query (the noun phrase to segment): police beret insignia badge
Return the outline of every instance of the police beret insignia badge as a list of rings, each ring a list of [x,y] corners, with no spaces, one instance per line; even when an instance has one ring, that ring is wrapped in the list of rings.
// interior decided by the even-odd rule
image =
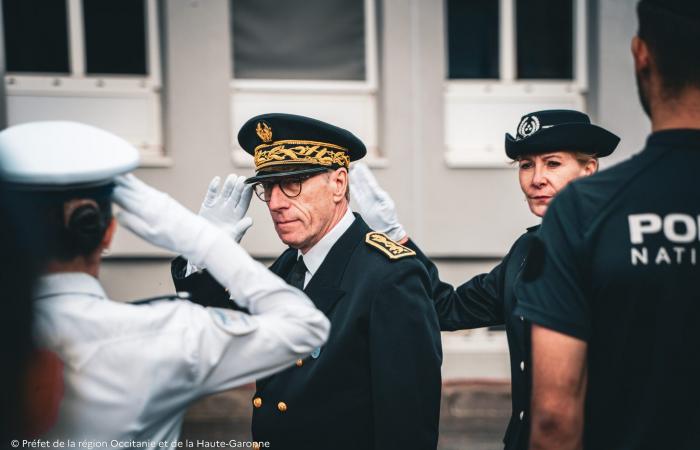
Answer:
[[[379,250],[390,259],[399,259],[403,257],[412,256],[416,255],[415,251],[407,247],[395,242],[383,233],[377,232],[368,232],[366,236],[365,242],[369,245]]]
[[[263,142],[268,143],[272,141],[272,129],[267,123],[263,122],[258,122],[256,128],[256,134]]]
[[[518,127],[517,134],[517,139],[523,139],[528,137],[537,132],[540,128],[540,122],[537,116],[531,115],[523,118],[520,123]]]

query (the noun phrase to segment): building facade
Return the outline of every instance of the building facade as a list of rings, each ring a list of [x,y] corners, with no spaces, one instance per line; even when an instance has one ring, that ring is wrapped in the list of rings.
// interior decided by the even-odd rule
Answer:
[[[74,119],[112,130],[140,148],[144,159],[137,175],[196,211],[213,175],[253,174],[252,159],[239,148],[235,138],[241,123],[261,112],[290,112],[312,116],[346,127],[362,138],[369,148],[368,163],[397,204],[399,217],[413,239],[438,263],[443,279],[457,284],[493,267],[527,226],[538,223],[529,212],[518,185],[516,169],[504,158],[503,133],[514,133],[519,118],[527,112],[550,108],[579,108],[623,139],[617,152],[603,167],[641,150],[649,126],[638,103],[629,45],[636,30],[635,0],[100,0],[67,0],[48,3],[31,0],[3,0],[3,120],[9,125],[34,120]],[[171,292],[168,254],[153,248],[121,229],[100,276],[112,298],[125,300]],[[501,331],[482,331],[444,335],[444,378],[508,378],[507,346]],[[250,212],[256,223],[241,243],[254,257],[268,262],[283,250],[263,203],[254,198]]]

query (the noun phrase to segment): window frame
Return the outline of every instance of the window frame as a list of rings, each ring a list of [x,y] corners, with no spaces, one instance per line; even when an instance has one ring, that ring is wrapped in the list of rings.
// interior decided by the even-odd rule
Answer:
[[[446,65],[444,92],[445,114],[449,115],[450,107],[476,99],[488,101],[506,101],[511,100],[516,103],[550,101],[568,101],[580,110],[585,111],[585,95],[588,90],[588,55],[587,32],[588,17],[587,0],[574,0],[573,11],[573,79],[517,79],[517,33],[516,0],[499,0],[499,79],[451,79]],[[500,162],[475,159],[461,151],[449,149],[450,145],[446,141],[445,162],[449,168],[506,168],[511,167],[506,161]],[[494,147],[489,145],[488,151],[492,152]]]
[[[365,16],[365,65],[366,79],[361,81],[351,80],[275,79],[235,79],[232,69],[230,85],[232,92],[276,92],[280,91],[291,92],[313,92],[324,93],[329,92],[340,93],[376,93],[378,86],[377,38],[376,23],[375,0],[363,0]]]
[[[388,167],[388,161],[380,155],[378,130],[379,112],[378,84],[379,76],[377,17],[376,9],[378,0],[364,0],[365,71],[365,80],[265,79],[235,79],[233,71],[233,64],[231,64],[230,98],[231,102],[232,129],[236,132],[236,115],[234,111],[237,96],[242,97],[258,96],[265,101],[275,100],[276,98],[287,99],[296,95],[309,95],[309,104],[327,105],[337,102],[353,101],[357,104],[364,104],[376,119],[372,125],[368,127],[376,143],[367,145],[368,152],[366,160],[371,167]],[[245,168],[254,168],[253,159],[238,144],[234,138],[231,155],[235,166]],[[313,115],[311,111],[307,115]]]
[[[155,132],[158,136],[153,139],[154,143],[133,143],[142,151],[141,166],[153,167],[170,166],[173,162],[165,155],[162,143],[162,115],[160,97],[162,89],[162,81],[160,55],[160,45],[157,0],[144,0],[146,35],[146,61],[147,75],[109,74],[86,74],[85,45],[82,0],[65,0],[67,12],[68,28],[69,74],[56,74],[40,72],[5,72],[5,85],[8,96],[74,97],[125,98],[133,97],[154,99],[151,112],[157,116],[156,121],[158,128]]]
[[[567,89],[563,92],[571,92],[572,89],[584,93],[588,87],[587,62],[587,0],[573,0],[574,4],[574,25],[572,45],[573,62],[574,66],[573,71],[574,76],[572,80],[564,79],[517,79],[517,33],[516,0],[499,0],[499,78],[491,79],[453,79],[446,75],[447,83],[456,85],[493,84],[540,85],[548,86],[555,85],[564,85]]]

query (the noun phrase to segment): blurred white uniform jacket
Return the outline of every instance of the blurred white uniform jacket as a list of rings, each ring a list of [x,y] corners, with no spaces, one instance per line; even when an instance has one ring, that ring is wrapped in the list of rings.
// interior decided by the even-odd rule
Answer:
[[[203,307],[183,300],[159,301],[141,305],[133,305],[108,300],[98,280],[85,273],[62,273],[42,276],[35,291],[35,333],[39,347],[52,351],[62,360],[65,391],[60,406],[58,421],[43,438],[52,439],[137,440],[172,441],[178,439],[182,421],[188,404],[203,396],[254,381],[291,365],[296,358],[304,357],[326,340],[329,323],[305,296],[282,291],[277,287],[255,286],[257,294],[246,304],[252,315],[236,311]]]

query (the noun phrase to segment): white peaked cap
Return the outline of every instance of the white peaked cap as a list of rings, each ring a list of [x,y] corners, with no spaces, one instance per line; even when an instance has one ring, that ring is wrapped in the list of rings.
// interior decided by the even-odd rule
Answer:
[[[96,127],[76,122],[62,121],[43,121],[26,123],[12,126],[0,132],[0,169],[6,182],[32,186],[42,186],[60,189],[80,185],[96,185],[109,183],[115,176],[135,170],[139,162],[139,151],[125,140],[111,133]]]

